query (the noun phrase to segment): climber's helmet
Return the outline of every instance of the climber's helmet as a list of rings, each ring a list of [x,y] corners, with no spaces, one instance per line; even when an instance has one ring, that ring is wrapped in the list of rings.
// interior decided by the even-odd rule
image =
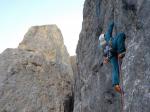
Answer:
[[[102,45],[102,47],[106,45],[105,34],[101,34],[99,37],[99,42],[101,47]]]

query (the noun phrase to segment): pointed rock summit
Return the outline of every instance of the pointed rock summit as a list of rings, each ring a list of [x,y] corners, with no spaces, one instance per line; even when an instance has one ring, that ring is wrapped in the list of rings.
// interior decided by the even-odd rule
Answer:
[[[73,73],[70,62],[70,57],[64,44],[62,35],[60,31],[56,25],[46,25],[42,26],[32,26],[26,34],[22,42],[20,43],[18,48],[14,49],[6,49],[0,56],[0,112],[71,112],[73,108],[73,95],[72,93]]]
[[[18,48],[21,49],[33,52],[37,52],[42,53],[45,57],[46,59],[57,62],[58,63],[63,63],[70,64],[68,51],[67,50],[64,44],[63,37],[59,28],[55,25],[45,25],[41,26],[35,26],[31,27],[27,33],[26,33],[22,42],[20,43]]]

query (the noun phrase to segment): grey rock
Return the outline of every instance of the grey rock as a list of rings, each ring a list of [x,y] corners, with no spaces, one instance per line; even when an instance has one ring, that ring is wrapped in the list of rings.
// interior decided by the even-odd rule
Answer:
[[[120,95],[116,93],[113,89],[111,85],[111,65],[104,65],[103,67],[99,67],[99,70],[95,73],[92,68],[97,65],[102,58],[102,54],[97,47],[98,37],[102,31],[106,31],[107,28],[110,21],[115,21],[115,27],[112,35],[116,35],[116,33],[124,31],[127,36],[126,42],[127,52],[122,65],[123,85],[125,93],[124,100],[124,112],[150,112],[150,105],[149,107],[150,99],[150,59],[149,61],[150,53],[150,44],[149,46],[150,40],[150,25],[149,27],[150,21],[150,1],[148,0],[85,0],[83,12],[83,17],[82,30],[80,34],[76,52],[77,54],[77,63],[78,73],[75,77],[75,81],[74,100],[75,100],[74,105],[74,112],[120,112],[121,110]]]
[[[70,56],[70,61],[72,68],[74,76],[77,76],[75,75],[79,72],[77,72],[78,70],[77,69],[76,56]]]
[[[61,32],[57,26],[55,25],[45,25],[41,26],[35,26],[31,27],[27,33],[25,35],[23,41],[19,44],[18,48],[21,49],[28,50],[26,51],[38,52],[42,53],[45,57],[46,59],[59,63],[63,63],[70,64],[70,60],[69,59],[70,57],[68,53],[65,45],[64,44],[63,38]]]
[[[72,88],[73,82],[73,73],[70,62],[70,58],[68,53],[64,45],[62,36],[59,29],[55,26],[39,26],[33,27],[29,30],[25,36],[24,40],[22,42],[19,46],[19,48],[13,49],[6,49],[0,56],[0,112],[71,112],[73,109],[73,95]]]

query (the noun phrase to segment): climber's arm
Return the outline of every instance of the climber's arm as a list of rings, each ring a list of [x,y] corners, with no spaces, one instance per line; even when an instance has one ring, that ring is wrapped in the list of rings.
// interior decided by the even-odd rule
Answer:
[[[103,64],[107,64],[109,61],[109,60],[106,53],[103,53]]]
[[[112,37],[113,28],[114,26],[114,22],[111,22],[109,25],[108,31],[107,31],[110,36]]]
[[[114,25],[114,22],[111,22],[109,25],[108,29],[105,35],[106,41],[109,41],[112,36],[113,29]]]
[[[104,57],[103,60],[103,64],[107,64],[109,61],[110,60],[106,57]]]

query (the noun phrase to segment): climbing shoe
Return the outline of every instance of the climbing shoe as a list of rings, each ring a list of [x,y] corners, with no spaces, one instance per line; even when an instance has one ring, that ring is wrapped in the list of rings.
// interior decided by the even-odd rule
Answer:
[[[121,95],[122,91],[119,85],[115,85],[115,87],[114,87],[116,92],[120,93]]]

